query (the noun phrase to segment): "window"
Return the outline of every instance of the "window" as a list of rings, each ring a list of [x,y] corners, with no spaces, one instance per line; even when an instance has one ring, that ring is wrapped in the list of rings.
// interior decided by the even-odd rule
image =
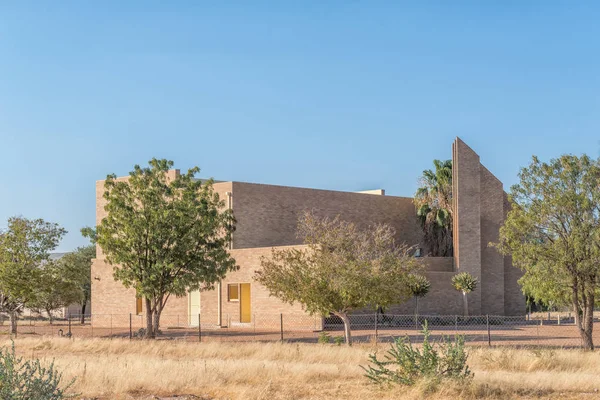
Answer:
[[[142,314],[142,309],[143,299],[140,297],[136,297],[136,315],[138,315]]]
[[[233,302],[238,302],[239,300],[239,285],[237,284],[228,284],[228,301]]]

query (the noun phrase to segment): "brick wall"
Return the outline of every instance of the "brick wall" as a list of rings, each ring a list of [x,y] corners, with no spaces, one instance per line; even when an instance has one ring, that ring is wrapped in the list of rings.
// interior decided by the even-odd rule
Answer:
[[[429,272],[454,272],[453,263],[453,257],[423,257],[422,260],[425,266],[425,270]]]
[[[334,217],[338,215],[344,220],[354,222],[360,227],[380,223],[388,223],[396,229],[398,243],[422,246],[422,233],[416,217],[414,205],[411,198],[368,194],[299,188],[237,182],[233,182],[233,209],[237,222],[234,237],[234,249],[245,248],[300,244],[301,240],[296,237],[297,219],[303,211],[310,210],[320,217]]]
[[[481,289],[481,314],[503,315],[504,311],[504,257],[489,243],[497,243],[499,239],[499,230],[504,218],[504,206],[503,202],[504,194],[502,183],[484,167],[480,167],[481,175],[480,217],[481,239],[481,272],[482,276]]]
[[[453,238],[455,250],[455,265],[458,272],[468,272],[482,282],[481,245],[481,234],[480,167],[479,156],[457,137],[453,145],[453,192],[455,229]],[[482,291],[481,287],[469,294],[469,312],[474,315],[478,315],[482,313],[481,302]]]
[[[524,299],[517,281],[522,273],[513,266],[509,257],[505,257],[488,244],[499,242],[499,230],[505,218],[508,204],[502,183],[487,169],[480,163],[479,156],[460,139],[456,138],[453,147],[453,180],[454,230],[453,235],[456,272],[466,271],[479,278],[479,288],[469,295],[469,310],[471,314],[512,315],[522,314],[524,310]]]

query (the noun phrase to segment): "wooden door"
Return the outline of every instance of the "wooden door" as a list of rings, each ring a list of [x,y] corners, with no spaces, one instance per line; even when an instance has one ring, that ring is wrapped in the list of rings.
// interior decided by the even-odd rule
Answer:
[[[241,283],[240,286],[240,323],[251,323],[251,290],[250,283]]]

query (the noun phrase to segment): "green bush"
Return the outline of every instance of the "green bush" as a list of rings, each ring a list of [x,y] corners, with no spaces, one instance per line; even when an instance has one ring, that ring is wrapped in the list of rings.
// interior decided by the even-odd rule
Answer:
[[[345,340],[344,336],[337,336],[333,338],[335,344],[339,346],[345,342]]]
[[[429,382],[439,383],[442,379],[463,380],[470,379],[472,375],[467,364],[468,355],[464,347],[464,337],[457,335],[453,341],[444,336],[440,342],[434,345],[430,341],[430,333],[426,323],[421,331],[424,337],[422,349],[414,347],[407,338],[398,338],[392,343],[383,360],[379,360],[376,353],[369,355],[371,365],[366,368],[361,366],[366,372],[365,376],[375,383],[382,384],[391,383],[412,386],[420,380],[425,379]]]
[[[325,344],[326,344],[331,342],[331,337],[328,332],[324,331],[322,331],[319,335],[318,339],[318,343]]]
[[[61,384],[62,374],[57,371],[52,363],[47,367],[42,366],[39,360],[25,360],[15,355],[14,342],[11,348],[0,348],[0,399],[5,400],[58,400],[67,398],[72,396],[65,395],[65,391],[69,389],[75,380],[61,388]]]

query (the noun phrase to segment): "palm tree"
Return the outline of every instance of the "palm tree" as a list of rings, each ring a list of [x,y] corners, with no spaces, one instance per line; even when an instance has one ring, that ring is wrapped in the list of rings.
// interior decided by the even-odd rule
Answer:
[[[429,248],[429,255],[434,256],[449,257],[453,256],[452,233],[452,220],[453,216],[452,203],[452,160],[443,161],[435,160],[433,162],[435,170],[424,170],[420,182],[421,187],[417,191],[415,195],[414,202],[417,212],[417,216],[423,229],[425,243]]]
[[[432,284],[429,281],[425,276],[417,274],[410,274],[408,278],[408,287],[415,300],[415,316],[418,316],[418,301],[420,297],[425,297],[428,293]]]
[[[462,272],[452,277],[452,284],[455,289],[463,293],[464,317],[469,315],[468,309],[467,294],[475,290],[477,286],[478,282],[477,278],[476,278],[467,272]]]

